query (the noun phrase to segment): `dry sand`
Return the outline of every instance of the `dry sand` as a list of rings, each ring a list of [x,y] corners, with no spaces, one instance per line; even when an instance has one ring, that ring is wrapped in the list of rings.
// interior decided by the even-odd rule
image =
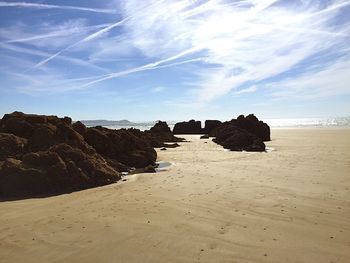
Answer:
[[[208,140],[199,140],[197,136],[186,136],[193,142],[183,143],[181,147],[159,152],[159,159],[175,163],[168,172],[140,175],[128,182],[47,198],[0,202],[0,262],[76,262],[287,262],[350,262],[350,129],[308,129],[288,130],[272,130],[272,141],[266,144],[276,150],[268,153],[245,153],[227,152]]]

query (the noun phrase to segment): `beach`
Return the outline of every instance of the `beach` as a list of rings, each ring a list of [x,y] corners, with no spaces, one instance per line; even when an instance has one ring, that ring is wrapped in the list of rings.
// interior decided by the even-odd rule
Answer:
[[[173,163],[169,170],[157,173],[133,175],[127,181],[59,196],[0,202],[0,262],[177,262],[350,262],[350,129],[334,128],[310,129],[272,129],[271,134],[272,141],[266,143],[270,151],[261,153],[227,151],[210,140],[200,140],[198,135],[182,136],[191,142],[178,143],[182,146],[164,151],[157,150],[159,160]]]

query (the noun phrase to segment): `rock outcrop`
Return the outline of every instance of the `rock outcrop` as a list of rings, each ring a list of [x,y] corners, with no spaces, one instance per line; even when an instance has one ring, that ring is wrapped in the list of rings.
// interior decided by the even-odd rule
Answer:
[[[205,126],[203,132],[203,133],[208,134],[213,130],[219,126],[222,122],[218,120],[206,120],[205,122]]]
[[[245,117],[241,114],[237,119],[237,126],[248,131],[254,134],[262,140],[265,141],[270,141],[270,128],[267,124],[262,121],[259,121],[257,117],[255,115],[251,114]]]
[[[150,130],[144,132],[149,137],[145,139],[147,139],[150,141],[152,146],[157,148],[162,147],[168,147],[169,145],[164,143],[175,142],[173,143],[185,141],[184,140],[183,138],[179,138],[175,136],[169,127],[166,122],[160,121],[158,121]],[[173,144],[173,148],[175,146],[175,147],[179,146],[178,144]]]
[[[150,167],[154,165],[157,156],[149,141],[144,139],[143,132],[134,129],[110,130],[102,127],[86,128],[84,124],[77,122],[73,123],[70,117],[59,118],[54,116],[27,114],[19,112],[5,114],[0,123],[0,197],[4,198],[54,194],[72,191],[109,184],[121,180],[121,171],[128,171],[134,166],[140,171],[153,171]]]
[[[27,139],[22,138],[14,135],[12,134],[4,133],[0,133],[0,161],[4,161],[7,158],[16,158],[17,155],[21,155],[23,152],[24,148],[27,143]]]
[[[5,197],[23,197],[37,195],[61,193],[109,184],[118,181],[121,177],[119,173],[112,168],[101,158],[97,155],[93,156],[84,153],[81,149],[73,148],[67,144],[58,144],[45,151],[31,152],[23,155],[21,159],[9,158],[5,159],[0,169],[0,196]]]
[[[92,128],[88,128],[84,135],[84,139],[89,145],[93,146],[95,150],[105,158],[116,160],[121,163],[131,167],[141,168],[150,165],[154,165],[157,157],[156,151],[151,146],[149,142],[143,138],[141,131],[134,129],[127,129],[113,130],[101,127],[96,127]]]
[[[187,122],[186,121],[177,123],[175,125],[173,131],[174,134],[199,134],[203,133],[201,126],[201,122],[199,121],[191,120]]]
[[[222,145],[226,149],[234,151],[265,151],[265,145],[262,140],[255,135],[245,130],[233,125],[229,123],[224,123],[220,126],[218,132],[217,130],[216,137],[212,140],[216,143]]]
[[[265,145],[263,141],[270,140],[270,130],[269,126],[265,123],[259,120],[252,114],[245,117],[241,115],[236,119],[222,123],[211,131],[209,135],[216,138],[212,140],[221,145],[226,149],[229,149],[233,151],[265,151]]]

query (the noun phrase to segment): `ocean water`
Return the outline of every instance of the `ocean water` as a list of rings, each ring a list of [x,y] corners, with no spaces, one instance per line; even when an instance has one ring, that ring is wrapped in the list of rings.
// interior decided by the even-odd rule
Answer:
[[[331,118],[297,118],[275,119],[261,119],[265,122],[272,128],[316,128],[339,127],[350,127],[350,117],[335,117]],[[129,125],[106,125],[101,122],[101,126],[112,129],[120,129],[124,128],[126,129],[130,128],[134,128],[142,130],[149,130],[157,121],[146,122],[138,123],[136,122]],[[175,125],[176,121],[167,121],[170,128],[173,129],[174,125]],[[202,127],[204,127],[204,121],[202,121]],[[98,123],[94,125],[99,125]]]
[[[262,121],[266,122],[270,127],[275,128],[299,128],[297,127],[304,128],[302,127],[308,128],[306,127],[312,128],[312,127],[316,128],[339,127],[350,127],[350,117],[334,117],[330,118],[300,118],[278,119],[266,119]]]

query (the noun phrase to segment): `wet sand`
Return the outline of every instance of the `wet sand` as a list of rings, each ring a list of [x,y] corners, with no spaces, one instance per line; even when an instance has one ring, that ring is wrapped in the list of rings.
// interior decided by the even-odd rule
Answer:
[[[181,147],[158,152],[160,160],[174,163],[167,172],[134,176],[128,181],[103,187],[47,198],[0,202],[0,262],[190,262],[350,262],[350,129],[282,129],[272,131],[272,141],[266,144],[275,150],[268,153],[246,153],[228,152],[209,140],[199,140],[199,136],[185,136],[191,143],[181,143]]]

